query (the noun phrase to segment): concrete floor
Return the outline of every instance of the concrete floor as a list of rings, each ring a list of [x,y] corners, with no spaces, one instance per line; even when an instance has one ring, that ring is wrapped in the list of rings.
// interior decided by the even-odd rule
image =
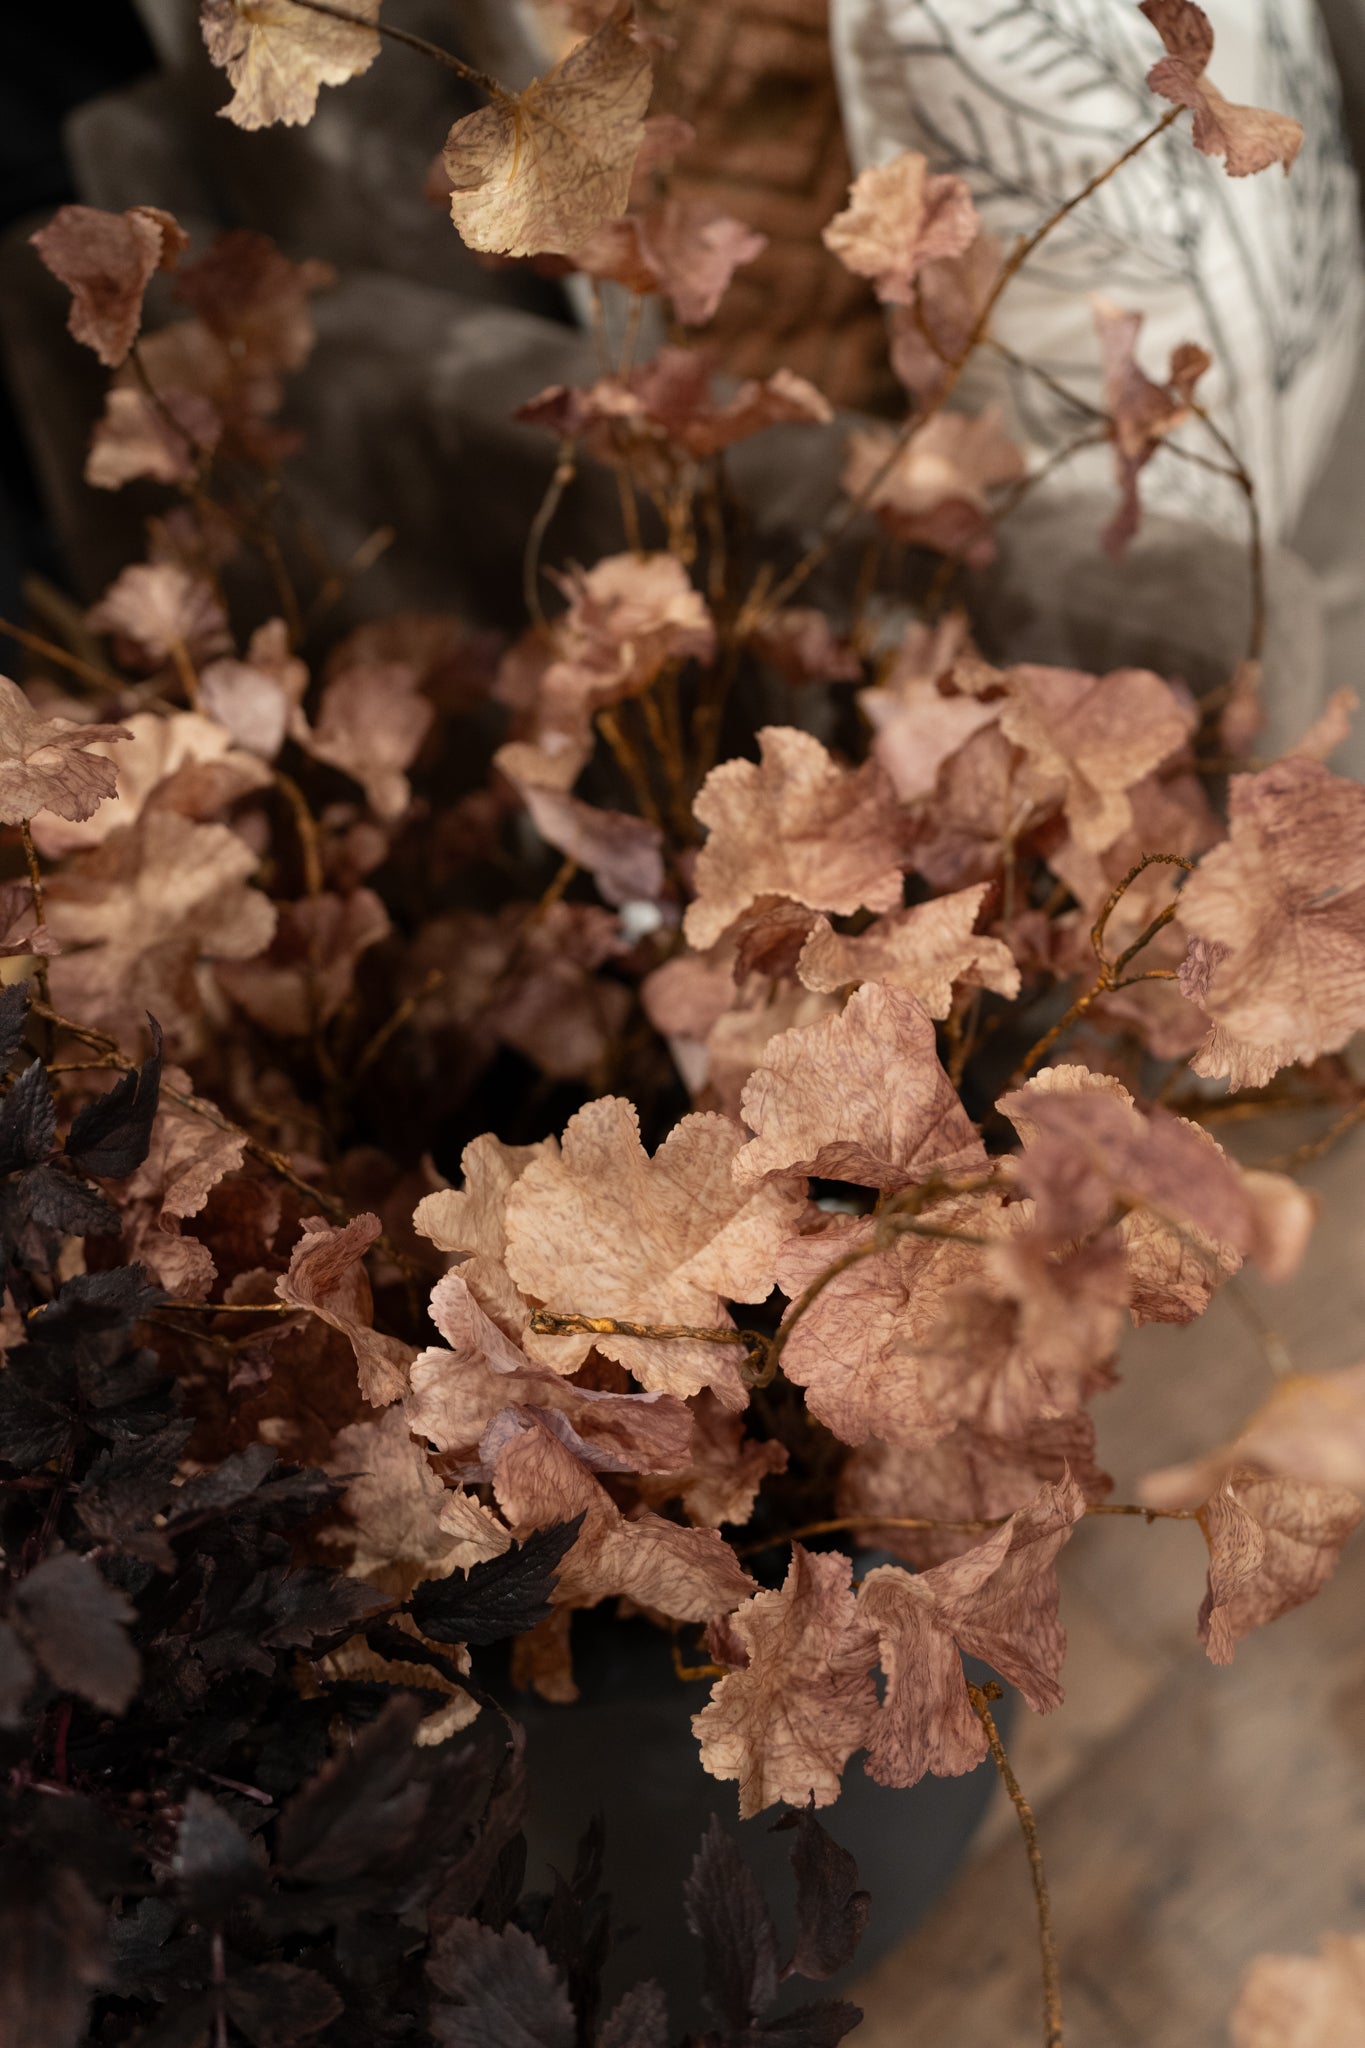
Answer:
[[[1258,1952],[1313,1950],[1323,1932],[1365,1930],[1365,1529],[1349,1542],[1338,1574],[1317,1601],[1246,1641],[1228,1670],[1210,1666],[1194,1634],[1207,1557],[1197,1526],[1121,1519],[1083,1525],[1060,1560],[1063,1617],[1069,1633],[1065,1706],[1046,1719],[1021,1712],[1009,1747],[1017,1774],[1034,1807],[1054,1901],[1068,2048],[1224,2048],[1241,1973]],[[1298,1370],[1343,1368],[1365,1357],[1365,1133],[1358,1132],[1301,1176],[1322,1197],[1323,1213],[1303,1271],[1278,1290],[1239,1280],[1243,1305],[1225,1292],[1199,1325],[1137,1332],[1127,1347],[1122,1385],[1098,1404],[1101,1456],[1129,1500],[1142,1473],[1217,1445],[1266,1394],[1273,1372],[1254,1317],[1270,1324]],[[999,1792],[969,1861],[929,1920],[854,1993],[866,2011],[858,2048],[1027,2048],[1043,2041],[1036,1914],[1015,1812]],[[1257,1149],[1287,1142],[1283,1123]]]

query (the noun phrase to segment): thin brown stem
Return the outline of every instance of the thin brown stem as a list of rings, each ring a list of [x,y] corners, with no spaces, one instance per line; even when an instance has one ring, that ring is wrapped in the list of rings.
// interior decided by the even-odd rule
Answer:
[[[21,821],[21,832],[28,873],[36,925],[41,929],[44,924],[44,893],[40,867],[29,820],[25,819]],[[39,953],[36,957],[35,977],[40,997],[45,1002],[49,1000],[49,981],[47,959]]]
[[[411,32],[377,19],[372,20],[334,5],[328,0],[291,0],[291,4],[312,12],[371,31],[387,39],[401,44],[448,68],[496,102],[508,104],[514,97],[490,77],[467,64],[445,48]]]
[[[306,1312],[291,1304],[281,1303],[242,1303],[236,1304],[172,1300],[163,1303],[163,1312],[199,1313],[213,1316],[222,1315],[266,1316],[288,1317]]]
[[[694,1340],[712,1343],[746,1345],[750,1340],[749,1334],[733,1328],[648,1324],[607,1317],[592,1317],[575,1313],[560,1313],[537,1307],[531,1313],[530,1327],[537,1334],[561,1335],[567,1334],[620,1335],[642,1339],[666,1341]]]
[[[1254,480],[1229,438],[1203,406],[1191,400],[1190,411],[1200,420],[1229,463],[1233,477],[1242,491],[1247,505],[1249,527],[1250,621],[1247,651],[1247,660],[1260,661],[1264,650],[1267,607],[1264,537],[1258,496]]]
[[[398,1004],[385,1022],[378,1027],[362,1051],[352,1072],[351,1082],[353,1087],[375,1062],[396,1034],[412,1019],[421,1003],[435,993],[447,978],[443,970],[431,969],[420,987]]]
[[[1177,866],[1190,873],[1195,864],[1182,855],[1151,853],[1145,854],[1112,889],[1091,930],[1091,941],[1099,969],[1095,982],[1075,998],[1063,1015],[1034,1043],[1014,1071],[1008,1086],[1014,1087],[1027,1077],[1070,1027],[1084,1017],[1102,996],[1142,981],[1177,979],[1174,969],[1152,969],[1125,979],[1121,971],[1176,916],[1178,904],[1170,905],[1153,919],[1140,935],[1116,960],[1110,960],[1105,950],[1105,937],[1110,917],[1129,888],[1147,868],[1157,864]]]
[[[740,1548],[737,1553],[741,1558],[816,1536],[876,1530],[987,1534],[1007,1524],[1011,1516],[959,1520],[914,1516],[882,1516],[870,1512],[813,1521]],[[1083,1519],[1098,1516],[1141,1517],[1150,1524],[1158,1520],[1197,1520],[1196,1510],[1154,1508],[1138,1503],[1088,1503]]]
[[[576,448],[573,438],[566,438],[561,442],[556,466],[541,503],[528,531],[523,561],[523,596],[528,614],[539,627],[545,628],[546,620],[539,589],[541,555],[546,537],[559,508],[564,493],[576,475]]]
[[[1273,1162],[1272,1169],[1283,1172],[1292,1172],[1314,1161],[1329,1151],[1345,1136],[1365,1119],[1365,1092],[1362,1097],[1318,1137],[1302,1144]],[[1283,1108],[1282,1104],[1272,1104],[1267,1107],[1271,1110]],[[1259,1108],[1263,1105],[1247,1105],[1248,1108]]]
[[[641,815],[662,829],[662,819],[650,783],[646,764],[633,740],[626,731],[615,709],[608,706],[597,713],[597,723],[630,786]]]
[[[0,616],[0,635],[7,636],[29,651],[51,661],[60,667],[102,690],[118,692],[125,686],[116,675],[84,661],[55,644]]]
[[[968,1684],[970,1702],[982,1724],[998,1774],[1017,1813],[1027,1852],[1037,1907],[1042,1974],[1045,2048],[1063,2048],[1063,2023],[1060,1982],[1052,1920],[1052,1908],[1035,1818],[1010,1764],[989,1706],[1003,1695],[999,1686],[993,1683],[983,1688]]]
[[[171,655],[173,664],[189,705],[196,711],[202,711],[202,699],[198,672],[183,640],[178,638],[171,643]]]

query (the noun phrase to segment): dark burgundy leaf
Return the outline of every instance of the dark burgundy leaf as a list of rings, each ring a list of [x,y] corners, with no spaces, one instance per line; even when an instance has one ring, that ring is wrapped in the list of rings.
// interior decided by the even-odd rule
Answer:
[[[10,1351],[0,1374],[0,1458],[20,1472],[32,1472],[58,1454],[69,1443],[74,1423],[74,1405],[78,1397],[77,1376],[70,1360],[56,1359],[35,1346],[26,1345]]]
[[[25,1700],[36,1675],[35,1667],[17,1634],[6,1622],[0,1621],[0,1728],[14,1728],[21,1725]]]
[[[361,1581],[338,1574],[334,1569],[309,1567],[280,1574],[263,1607],[261,1641],[272,1648],[307,1647],[322,1638],[351,1635],[371,1616],[391,1604],[386,1596]]]
[[[182,1417],[149,1436],[102,1452],[92,1463],[80,1490],[76,1511],[85,1527],[99,1540],[118,1542],[145,1528],[168,1501],[180,1455],[193,1432],[193,1421]]]
[[[83,1364],[87,1358],[103,1362],[110,1354],[104,1340],[111,1336],[125,1343],[134,1325],[167,1298],[163,1290],[150,1284],[144,1268],[135,1265],[102,1272],[80,1274],[63,1284],[56,1297],[28,1325],[30,1343],[72,1349]]]
[[[44,1560],[14,1588],[14,1610],[32,1653],[58,1688],[75,1693],[107,1712],[122,1713],[136,1690],[140,1672],[139,1654],[126,1633],[136,1611],[123,1593],[107,1583],[95,1564],[69,1552]]]
[[[574,2014],[561,1975],[529,1934],[512,1925],[498,1932],[462,1918],[446,1925],[431,1945],[426,1972],[442,2001],[433,2000],[431,2024],[434,2037],[448,2048],[575,2048],[576,2030]]]
[[[108,1091],[84,1106],[76,1116],[66,1141],[66,1154],[83,1173],[102,1178],[123,1178],[133,1173],[147,1158],[159,1099],[162,1064],[162,1030],[154,1018],[149,1017],[153,1051],[140,1070],[123,1074]]]
[[[467,1573],[453,1572],[448,1578],[421,1583],[412,1597],[409,1608],[422,1633],[436,1640],[484,1646],[528,1631],[548,1616],[558,1568],[575,1541],[584,1518],[581,1514],[571,1521],[553,1524],[539,1530],[498,1557],[474,1565]]]
[[[597,2048],[667,2048],[668,2023],[666,2001],[661,1987],[652,1980],[636,1987],[622,1998],[610,2014],[598,2036]]]
[[[261,1888],[265,1879],[262,1864],[246,1835],[222,1805],[202,1791],[194,1790],[187,1795],[176,1843],[175,1874],[184,1897],[196,1916],[217,1916],[232,1902]]]
[[[684,1888],[686,1917],[690,1929],[703,1943],[706,1999],[718,2022],[732,2031],[741,2030],[767,2010],[776,1995],[778,1980],[777,1945],[774,1926],[757,1882],[732,1839],[713,1814]]]
[[[383,1861],[407,1841],[421,1821],[428,1802],[429,1786],[413,1779],[416,1753],[412,1742],[423,1711],[419,1702],[401,1695],[389,1702],[373,1725],[343,1746],[291,1801],[281,1816],[277,1845],[278,1861],[294,1879],[343,1883]]]
[[[0,1923],[4,1929],[4,1964],[0,1971],[0,2042],[15,2048],[71,2048],[83,2037],[90,1992],[103,1978],[105,1961],[104,1912],[75,1872],[64,1868],[48,1868],[17,1851],[0,1858]]]
[[[293,2048],[294,2043],[312,2039],[343,2013],[344,2005],[333,1986],[314,1971],[284,1963],[268,1963],[230,1976],[225,1994],[230,2017],[254,2048]]]
[[[833,1841],[810,1808],[781,1817],[775,1829],[797,1831],[790,1856],[797,1884],[797,1939],[795,1952],[783,1975],[797,1974],[822,1982],[850,1964],[867,1925],[870,1894],[858,1888],[858,1870],[853,1855]]]
[[[118,1212],[102,1193],[79,1179],[62,1162],[44,1163],[25,1173],[18,1186],[20,1212],[28,1220],[66,1236],[117,1235],[122,1226]]]
[[[0,1073],[7,1072],[22,1042],[28,1014],[29,998],[27,981],[19,981],[0,988]]]
[[[27,1067],[0,1104],[0,1174],[18,1171],[35,1165],[49,1156],[55,1144],[56,1119],[46,1071],[41,1061],[36,1060]]]

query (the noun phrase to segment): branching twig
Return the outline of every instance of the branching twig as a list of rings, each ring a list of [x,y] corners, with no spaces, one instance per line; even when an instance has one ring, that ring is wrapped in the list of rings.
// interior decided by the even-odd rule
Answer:
[[[1063,2025],[1059,1974],[1052,1923],[1052,1908],[1035,1818],[1011,1767],[989,1706],[1002,1696],[1001,1688],[993,1682],[982,1689],[969,1684],[968,1691],[973,1709],[981,1721],[997,1771],[1016,1810],[1025,1842],[1037,1905],[1043,1989],[1045,2048],[1063,2048]]]
[[[1148,867],[1159,864],[1176,866],[1191,873],[1195,864],[1182,855],[1160,853],[1144,854],[1110,893],[1091,931],[1091,943],[1100,969],[1094,983],[1074,1000],[1068,1009],[1030,1049],[1009,1080],[1011,1088],[1026,1078],[1066,1031],[1092,1008],[1102,996],[1143,981],[1176,979],[1174,969],[1152,969],[1125,979],[1123,971],[1133,959],[1177,915],[1178,901],[1166,907],[1114,961],[1107,958],[1104,941],[1109,918],[1128,889]]]

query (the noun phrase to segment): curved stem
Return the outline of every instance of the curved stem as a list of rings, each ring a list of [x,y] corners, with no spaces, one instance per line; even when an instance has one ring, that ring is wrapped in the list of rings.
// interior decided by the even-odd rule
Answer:
[[[371,20],[330,3],[330,0],[291,0],[292,5],[364,29],[409,48],[448,68],[496,102],[507,103],[514,97],[490,77],[465,63],[451,52],[419,36],[378,19]]]
[[[981,1722],[998,1773],[1016,1811],[1025,1843],[1037,1907],[1042,1974],[1045,2048],[1063,2048],[1063,2022],[1059,1974],[1052,1921],[1052,1908],[1035,1817],[1010,1764],[989,1706],[1002,1696],[1001,1688],[993,1683],[984,1688],[967,1685],[972,1706]]]

